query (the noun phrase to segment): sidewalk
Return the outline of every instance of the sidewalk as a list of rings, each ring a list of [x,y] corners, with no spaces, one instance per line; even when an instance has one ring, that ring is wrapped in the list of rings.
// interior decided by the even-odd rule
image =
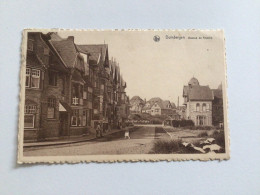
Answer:
[[[91,133],[88,135],[81,136],[66,138],[61,140],[45,141],[40,142],[24,143],[23,146],[25,148],[37,147],[48,146],[61,145],[77,143],[89,141],[95,139],[96,139],[96,134]],[[124,129],[114,129],[106,133],[103,133],[103,136],[109,135],[117,132],[124,131]]]

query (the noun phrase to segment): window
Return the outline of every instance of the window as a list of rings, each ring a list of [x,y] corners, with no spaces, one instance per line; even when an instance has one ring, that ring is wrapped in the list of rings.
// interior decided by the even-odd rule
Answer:
[[[198,102],[196,105],[196,111],[200,111],[200,104]]]
[[[33,51],[33,40],[28,40],[27,48],[29,51]]]
[[[31,76],[31,87],[34,88],[39,88],[40,84],[40,70],[38,70],[32,69]]]
[[[28,87],[30,87],[30,76],[31,70],[28,68],[26,68],[26,82],[25,86]]]
[[[44,48],[44,55],[49,55],[49,49],[48,48]]]
[[[86,126],[87,124],[87,111],[85,110],[74,109],[71,117],[71,126]]]
[[[55,108],[56,102],[55,98],[50,98],[48,99],[48,103],[47,118],[53,119],[54,117],[55,119]]]
[[[36,69],[34,69],[26,68],[26,81],[25,85],[28,89],[29,87],[33,88],[40,88],[40,81],[41,71]]]
[[[201,126],[206,125],[207,125],[206,121],[207,122],[206,118],[207,120],[206,116],[197,116],[196,120],[197,118],[196,124]]]
[[[204,102],[202,106],[202,111],[206,111],[206,104]]]
[[[26,105],[25,108],[24,123],[24,127],[27,128],[34,128],[34,123],[35,119],[36,107],[37,109],[36,105]]]
[[[83,94],[84,88],[83,90],[83,85],[79,83],[73,83],[72,86],[72,104],[75,105],[79,105],[77,104],[83,105]]]
[[[78,117],[78,110],[73,110],[73,113],[71,119],[71,126],[77,126],[77,125],[78,119],[77,121]]]
[[[63,77],[62,80],[62,94],[65,94],[65,88],[66,84],[65,81],[65,77]]]
[[[83,99],[87,99],[87,92],[85,90],[83,93]]]
[[[92,94],[93,93],[89,92],[88,91],[87,96],[88,101],[92,101]]]
[[[82,122],[82,126],[86,126],[87,124],[87,111],[85,110],[83,110]]]
[[[28,114],[32,114],[36,113],[36,105],[26,105],[25,108],[25,113]]]
[[[207,104],[206,107],[207,111],[211,110],[210,109],[210,104]]]
[[[35,115],[30,115],[32,114],[28,115],[30,114],[25,114],[24,117],[24,128],[34,128],[34,119]]]
[[[92,110],[87,110],[87,125],[90,126],[91,124],[92,114]]]
[[[49,71],[49,85],[56,86],[57,86],[57,73],[52,71]]]

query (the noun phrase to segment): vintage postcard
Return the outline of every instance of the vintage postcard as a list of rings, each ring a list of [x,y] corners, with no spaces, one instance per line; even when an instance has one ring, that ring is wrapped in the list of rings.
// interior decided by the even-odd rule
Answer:
[[[20,82],[21,88],[20,96],[18,150],[18,163],[58,163],[145,161],[222,160],[229,159],[229,137],[227,111],[227,90],[224,31],[220,30],[74,30],[52,29],[25,29],[23,33]]]

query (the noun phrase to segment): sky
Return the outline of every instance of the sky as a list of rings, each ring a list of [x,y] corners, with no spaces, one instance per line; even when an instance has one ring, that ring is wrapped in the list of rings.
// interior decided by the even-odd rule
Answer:
[[[137,95],[144,99],[148,100],[153,97],[159,97],[165,100],[169,100],[177,104],[178,95],[181,103],[183,102],[182,96],[183,86],[186,85],[193,76],[199,80],[200,85],[208,85],[213,89],[218,87],[220,83],[225,84],[225,69],[224,46],[223,35],[222,31],[132,31],[61,31],[58,33],[61,37],[74,36],[75,44],[108,44],[109,59],[114,58],[120,64],[120,70],[127,85],[126,91],[130,98]],[[160,36],[160,41],[156,42],[152,39],[156,35]],[[185,39],[166,39],[170,37],[185,37]],[[189,39],[189,37],[197,37],[197,39]]]

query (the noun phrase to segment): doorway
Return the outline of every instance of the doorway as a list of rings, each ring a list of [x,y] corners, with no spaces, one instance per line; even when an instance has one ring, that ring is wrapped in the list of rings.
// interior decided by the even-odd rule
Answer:
[[[60,122],[60,130],[59,132],[60,136],[68,136],[68,127],[67,129],[68,125],[68,116],[67,112],[60,112],[59,118]]]

